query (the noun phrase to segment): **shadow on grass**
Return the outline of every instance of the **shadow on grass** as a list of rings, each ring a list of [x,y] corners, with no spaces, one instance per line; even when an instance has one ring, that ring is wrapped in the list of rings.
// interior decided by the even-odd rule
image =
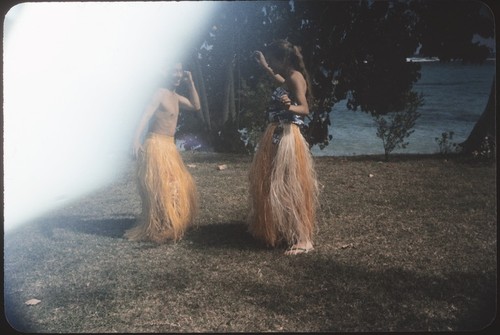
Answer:
[[[448,330],[473,331],[488,326],[496,314],[496,270],[474,272],[457,270],[438,275],[430,271],[424,272],[394,267],[369,266],[334,254],[324,254],[319,251],[295,257],[286,257],[276,253],[258,253],[265,248],[247,232],[247,226],[238,220],[224,223],[194,226],[187,232],[184,240],[190,243],[189,248],[196,249],[199,254],[216,254],[218,249],[226,249],[214,260],[225,270],[231,269],[232,276],[220,276],[203,262],[204,258],[198,258],[198,263],[181,262],[167,271],[161,268],[143,275],[134,275],[134,285],[124,287],[134,293],[123,295],[130,299],[145,299],[142,292],[155,292],[160,295],[166,292],[179,304],[172,309],[194,316],[198,307],[191,312],[186,306],[193,303],[204,311],[209,308],[216,318],[224,319],[225,312],[216,306],[226,306],[239,312],[234,320],[237,331],[249,331],[246,319],[253,318],[262,322],[257,329],[272,329],[275,322],[292,321],[291,327],[311,328],[317,331],[444,331]],[[120,287],[104,280],[96,287],[87,287],[82,279],[81,284],[64,286],[44,293],[60,306],[67,306],[76,298],[86,308],[105,314],[117,307],[109,304]],[[82,233],[120,238],[124,230],[136,223],[134,219],[83,220],[79,218],[62,218],[57,221],[52,220],[44,228],[49,235],[54,229],[68,229]],[[10,324],[19,330],[28,332],[42,326],[37,324],[40,316],[16,300],[17,288],[6,285],[5,306]],[[68,315],[60,329],[64,332],[64,327],[77,327],[81,319],[86,317],[83,311]],[[192,282],[206,284],[207,291],[186,293]],[[250,303],[259,314],[244,314]],[[118,268],[126,268],[131,264],[123,261]],[[109,323],[121,321],[110,316]],[[193,254],[183,253],[189,261]],[[242,250],[251,250],[257,252],[237,253]],[[207,324],[207,330],[213,330],[213,324]],[[203,329],[203,324],[197,324],[198,329]],[[62,274],[66,269],[58,269]]]
[[[196,225],[189,227],[183,239],[185,241],[192,242],[192,247],[196,249],[214,248],[223,249],[248,250],[269,250],[264,244],[256,240],[251,236],[245,223],[237,221],[233,221],[225,223],[202,225]],[[108,219],[90,220],[79,217],[58,217],[48,220],[38,221],[36,224],[40,230],[46,237],[51,238],[54,233],[54,229],[62,229],[69,230],[73,232],[112,238],[122,238],[126,230],[131,228],[137,224],[136,218],[124,218]]]
[[[90,220],[77,217],[59,217],[48,221],[36,223],[40,228],[41,232],[48,237],[52,237],[54,229],[67,229],[76,233],[80,233],[113,238],[122,238],[126,230],[133,227],[137,222],[135,218],[124,218],[108,219]]]
[[[496,302],[495,273],[452,272],[445,276],[426,275],[398,268],[370,269],[338,263],[328,257],[316,257],[311,254],[306,257],[284,258],[282,262],[272,265],[278,279],[289,276],[291,268],[301,270],[293,272],[293,281],[279,282],[266,277],[271,273],[265,272],[261,281],[257,282],[252,278],[240,285],[251,289],[247,294],[258,307],[267,309],[266,315],[281,315],[287,318],[298,318],[298,323],[318,325],[312,320],[323,320],[319,331],[415,331],[446,330],[450,326],[456,330],[476,331],[488,326],[494,320],[496,313]],[[234,296],[241,292],[241,287],[235,287]],[[230,291],[234,285],[224,285]]]
[[[244,222],[232,221],[227,223],[213,224],[195,226],[190,229],[185,236],[185,240],[193,242],[192,247],[198,249],[212,248],[225,249],[248,250],[267,250],[266,246],[253,238],[248,231],[248,227]]]

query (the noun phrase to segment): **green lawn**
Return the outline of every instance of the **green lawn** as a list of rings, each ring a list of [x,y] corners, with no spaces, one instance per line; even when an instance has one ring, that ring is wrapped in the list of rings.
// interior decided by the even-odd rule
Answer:
[[[322,187],[314,252],[305,255],[285,256],[282,249],[269,249],[253,239],[246,231],[248,156],[199,153],[183,153],[184,159],[197,183],[200,197],[200,217],[180,242],[161,245],[125,241],[122,237],[124,230],[135,224],[135,217],[140,211],[140,201],[135,184],[133,164],[111,185],[6,234],[4,242],[5,309],[10,321],[17,329],[35,332],[166,332],[354,331],[450,331],[477,330],[487,326],[496,314],[497,260],[496,165],[435,156],[394,156],[390,162],[383,162],[381,157],[316,157],[316,166]],[[30,307],[24,303],[34,297],[42,302]],[[220,171],[215,167],[227,163],[228,169]]]

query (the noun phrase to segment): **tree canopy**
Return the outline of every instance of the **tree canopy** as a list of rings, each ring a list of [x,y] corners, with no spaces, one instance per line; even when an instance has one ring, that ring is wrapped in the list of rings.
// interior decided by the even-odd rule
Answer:
[[[410,0],[406,1],[316,1],[275,1],[221,2],[194,54],[191,66],[197,68],[198,81],[203,80],[204,115],[201,127],[216,150],[242,151],[246,145],[240,140],[242,128],[250,132],[264,127],[263,113],[271,85],[253,59],[252,52],[277,39],[285,39],[301,47],[305,62],[312,79],[312,90],[315,98],[306,139],[312,145],[326,146],[329,141],[328,126],[330,122],[329,114],[335,104],[344,100],[349,110],[358,110],[377,116],[399,111],[405,107],[414,83],[420,78],[420,64],[406,60],[415,54],[438,57],[443,61],[456,60],[479,63],[485,60],[493,51],[473,40],[475,36],[490,38],[494,36],[494,24],[492,14],[484,3],[475,0],[453,1]]]

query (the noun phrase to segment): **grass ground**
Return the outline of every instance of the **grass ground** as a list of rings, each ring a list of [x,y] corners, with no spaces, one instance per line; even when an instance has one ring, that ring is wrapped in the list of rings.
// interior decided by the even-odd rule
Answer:
[[[247,173],[251,159],[246,156],[197,153],[185,153],[184,158],[198,185],[201,207],[199,218],[180,242],[161,245],[125,241],[122,237],[124,231],[135,224],[135,217],[140,211],[140,202],[133,177],[134,167],[132,163],[116,182],[88,196],[4,235],[4,306],[10,323],[18,330],[37,332],[249,332],[272,331],[458,331],[483,329],[496,317],[497,261],[496,165],[471,162],[437,156],[396,156],[389,162],[382,162],[380,157],[316,157],[316,165],[322,186],[315,249],[312,253],[285,257],[282,249],[269,249],[250,237],[244,224],[247,208]],[[25,302],[33,298],[41,300],[39,304],[29,307]],[[220,171],[215,168],[221,164],[228,164],[228,169]]]

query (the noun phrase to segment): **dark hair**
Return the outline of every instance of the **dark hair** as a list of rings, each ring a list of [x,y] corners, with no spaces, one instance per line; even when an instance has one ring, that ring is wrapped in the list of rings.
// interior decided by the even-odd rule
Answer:
[[[301,52],[300,48],[294,45],[286,40],[281,39],[275,41],[270,44],[264,49],[264,53],[273,57],[287,66],[289,66],[301,73],[304,77],[306,81],[307,86],[306,97],[309,104],[312,104],[313,98],[310,78],[305,66]]]

